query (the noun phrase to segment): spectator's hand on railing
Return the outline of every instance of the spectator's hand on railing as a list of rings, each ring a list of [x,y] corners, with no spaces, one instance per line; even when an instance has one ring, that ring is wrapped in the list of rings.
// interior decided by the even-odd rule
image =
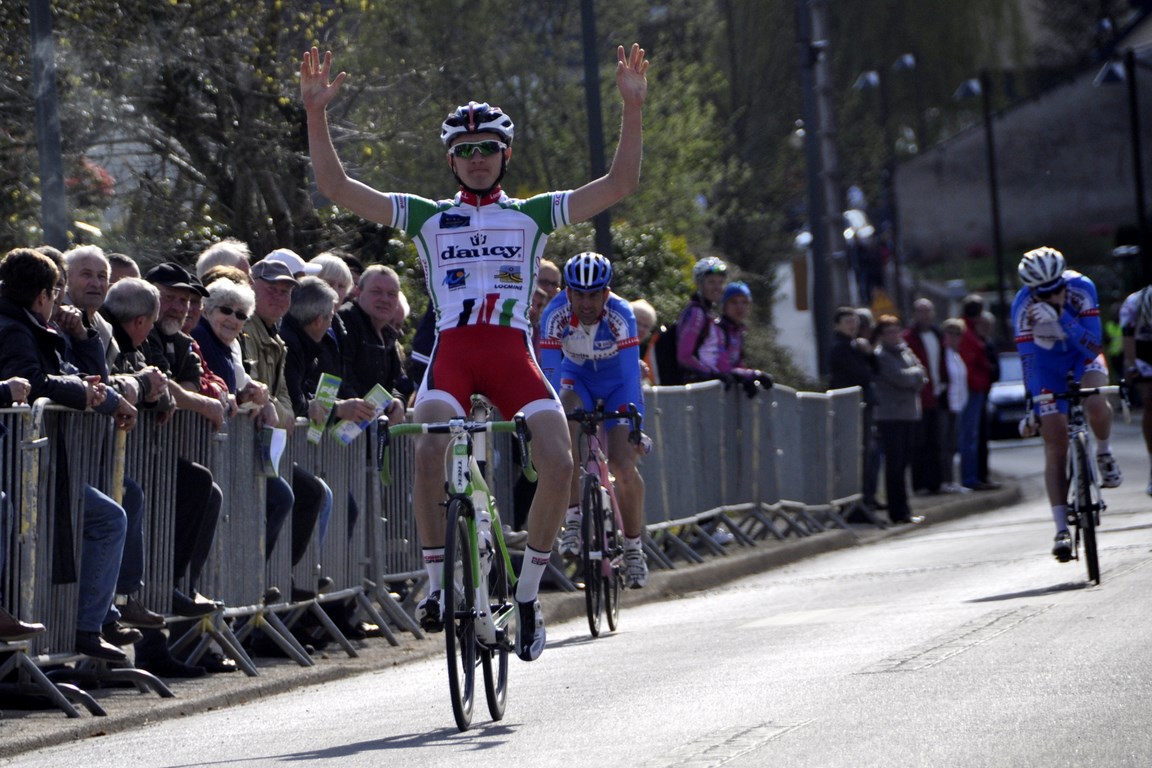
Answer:
[[[86,407],[91,409],[99,406],[105,401],[107,394],[105,385],[102,382],[100,376],[85,376],[84,380],[86,396]]]
[[[27,379],[20,377],[12,377],[0,383],[1,384],[7,385],[10,397],[13,403],[24,403],[29,395],[31,387],[30,383]]]
[[[222,428],[226,415],[224,405],[217,399],[201,396],[197,398],[197,405],[194,410],[211,423],[214,430],[218,430]]]
[[[117,428],[127,432],[132,430],[136,424],[138,415],[137,409],[130,403],[125,398],[121,397],[119,401],[117,409],[114,415]]]
[[[400,398],[393,398],[385,409],[384,414],[393,422],[399,423],[404,421],[405,406]]]
[[[143,399],[147,402],[153,403],[158,402],[167,390],[167,377],[164,373],[154,366],[148,366],[139,372],[141,380],[145,382],[146,393]]]
[[[266,384],[253,380],[248,383],[245,387],[238,392],[236,398],[238,403],[242,404],[250,402],[261,407],[269,403],[270,397],[269,390]]]

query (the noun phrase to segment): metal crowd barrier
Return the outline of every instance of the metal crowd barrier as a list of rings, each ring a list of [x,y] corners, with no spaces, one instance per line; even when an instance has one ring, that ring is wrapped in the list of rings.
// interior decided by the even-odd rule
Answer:
[[[138,481],[145,493],[146,575],[142,600],[155,609],[170,612],[178,457],[209,467],[225,498],[211,554],[199,587],[229,607],[198,621],[174,646],[176,650],[198,643],[187,657],[194,662],[213,640],[250,675],[258,673],[240,643],[259,628],[301,665],[313,663],[288,627],[293,618],[327,600],[347,600],[386,630],[389,641],[396,644],[387,623],[422,638],[409,610],[425,575],[410,502],[414,460],[411,440],[394,441],[388,456],[391,484],[381,484],[377,424],[347,447],[326,436],[318,445],[307,443],[305,428],[294,430],[279,468],[289,478],[293,460],[333,489],[333,513],[323,547],[314,539],[295,574],[298,583],[313,587],[320,573],[333,579],[333,591],[305,601],[263,604],[267,586],[290,588],[291,521],[286,522],[272,559],[265,565],[265,481],[256,471],[257,429],[245,415],[229,420],[218,433],[198,414],[178,412],[165,424],[146,411],[126,441],[117,441],[111,419],[41,403],[0,411],[8,436],[0,451],[0,489],[8,495],[10,532],[1,583],[5,608],[22,619],[45,621],[50,630],[22,643],[0,644],[0,654],[13,651],[0,673],[17,672],[23,685],[38,686],[72,717],[77,714],[68,699],[84,701],[85,694],[44,680],[37,667],[73,658],[84,487],[88,483],[117,499],[123,475]],[[726,392],[718,381],[679,387],[657,387],[647,392],[644,428],[656,445],[639,463],[646,485],[645,546],[655,567],[675,567],[676,560],[700,561],[703,553],[727,554],[713,537],[726,528],[742,546],[846,526],[840,511],[861,498],[861,396],[857,388],[815,394],[778,386],[749,399],[739,387]],[[487,442],[487,471],[507,523],[511,521],[512,488],[519,469],[505,434]],[[356,651],[336,628],[319,621],[353,657]],[[288,611],[288,624],[276,615]]]
[[[639,462],[646,485],[645,520],[657,564],[669,566],[678,557],[693,563],[702,559],[701,552],[728,553],[714,535],[719,523],[743,546],[768,537],[805,536],[834,527],[847,527],[840,510],[859,499],[861,482],[860,445],[861,423],[860,390],[856,388],[826,392],[800,392],[780,385],[749,399],[740,387],[726,391],[719,381],[677,387],[656,387],[646,392],[644,430],[654,439],[655,449]]]

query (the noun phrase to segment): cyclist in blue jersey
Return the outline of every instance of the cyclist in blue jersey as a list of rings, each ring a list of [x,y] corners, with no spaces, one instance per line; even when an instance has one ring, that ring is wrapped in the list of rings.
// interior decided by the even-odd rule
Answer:
[[[333,54],[313,48],[304,54],[300,70],[301,97],[307,117],[310,157],[320,193],[372,222],[404,230],[412,239],[423,267],[425,284],[435,315],[436,339],[413,407],[417,422],[436,422],[465,416],[473,394],[486,395],[506,419],[522,411],[534,437],[531,451],[540,476],[527,521],[528,543],[517,585],[517,655],[526,662],[540,657],[546,638],[537,592],[563,517],[572,469],[571,445],[562,406],[532,354],[528,312],[546,239],[556,228],[590,219],[638,189],[642,151],[642,110],[647,91],[645,51],[635,44],[629,49],[617,48],[616,83],[623,103],[619,144],[609,173],[572,191],[544,193],[523,201],[508,196],[500,185],[513,155],[514,121],[499,108],[471,101],[448,114],[439,131],[446,162],[460,188],[453,198],[436,201],[410,194],[382,192],[348,177],[331,141],[326,112],[347,76],[343,71],[329,81]],[[426,435],[417,440],[413,504],[428,580],[428,595],[416,608],[417,619],[428,632],[443,630],[441,600],[444,525],[443,460],[450,436]]]
[[[606,256],[586,251],[570,258],[564,267],[567,289],[556,296],[545,310],[541,321],[540,364],[567,411],[593,409],[597,400],[603,400],[606,412],[625,411],[631,403],[643,414],[643,400],[636,318],[629,303],[611,291],[612,266]],[[630,421],[623,419],[607,423],[608,459],[623,522],[625,542],[623,577],[628,588],[642,588],[647,582],[648,570],[642,546],[644,483],[635,463],[639,448],[629,442]],[[581,553],[580,457],[577,436],[579,425],[572,423],[570,429],[575,458],[569,503],[559,549],[564,556],[577,557]]]
[[[1016,345],[1021,357],[1025,386],[1030,398],[1043,392],[1066,392],[1070,373],[1084,388],[1108,385],[1108,369],[1102,350],[1102,334],[1096,288],[1089,278],[1066,267],[1064,256],[1054,248],[1042,247],[1025,253],[1017,269],[1024,286],[1016,296],[1011,309]],[[1040,405],[1028,414],[1021,426],[1021,433],[1027,436],[1038,430],[1044,441],[1045,457],[1045,485],[1057,532],[1052,554],[1061,562],[1072,560],[1073,550],[1067,522],[1068,405],[1066,401],[1054,401]],[[1097,462],[1103,487],[1109,488],[1121,485],[1122,475],[1110,449],[1111,407],[1103,396],[1090,396],[1083,401],[1089,424],[1096,439]]]

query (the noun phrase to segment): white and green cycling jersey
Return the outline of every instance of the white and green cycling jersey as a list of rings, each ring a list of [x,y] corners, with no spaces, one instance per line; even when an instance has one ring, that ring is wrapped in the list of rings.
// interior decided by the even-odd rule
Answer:
[[[405,231],[413,239],[425,269],[426,287],[436,313],[436,331],[467,325],[502,325],[529,331],[528,309],[535,286],[537,269],[550,233],[569,223],[569,191],[541,194],[525,200],[515,199],[497,190],[482,199],[463,190],[450,200],[435,201],[409,194],[395,193],[390,196],[393,207],[392,227]]]

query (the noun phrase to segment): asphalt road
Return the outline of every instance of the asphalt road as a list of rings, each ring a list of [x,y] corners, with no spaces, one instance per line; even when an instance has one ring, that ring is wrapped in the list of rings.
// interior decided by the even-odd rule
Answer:
[[[549,648],[538,662],[514,665],[506,719],[490,723],[480,703],[473,730],[460,734],[453,725],[440,653],[393,668],[308,686],[212,712],[173,719],[12,757],[9,766],[259,766],[478,765],[481,761],[544,766],[604,764],[646,768],[669,766],[1146,766],[1152,759],[1152,666],[1147,658],[1152,616],[1146,609],[1152,550],[1152,501],[1143,492],[1148,465],[1134,427],[1119,426],[1114,442],[1129,482],[1106,496],[1109,506],[1100,535],[1103,582],[1089,587],[1081,563],[1058,564],[1048,555],[1053,529],[1040,488],[1037,442],[997,444],[992,466],[1021,476],[1025,497],[1021,503],[945,522],[866,537],[865,544],[830,551],[698,591],[625,607],[619,633],[592,641],[583,618],[549,624]]]

